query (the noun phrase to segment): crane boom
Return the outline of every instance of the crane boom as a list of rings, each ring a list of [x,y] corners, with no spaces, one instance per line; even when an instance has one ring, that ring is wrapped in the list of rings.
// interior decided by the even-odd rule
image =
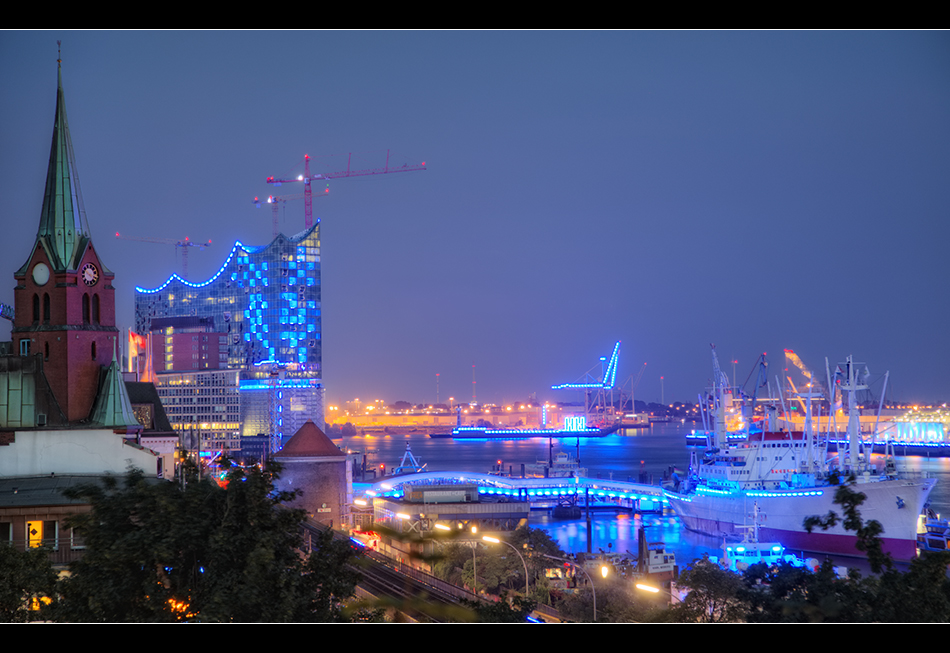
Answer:
[[[303,182],[305,186],[304,194],[305,204],[305,224],[308,229],[313,225],[312,210],[312,199],[311,180],[326,180],[343,178],[425,170],[425,162],[418,164],[406,164],[395,167],[389,166],[390,150],[387,150],[385,167],[352,170],[352,153],[348,154],[347,166],[346,170],[337,172],[310,174],[310,155],[305,155],[304,159],[305,173],[295,178],[281,179],[269,176],[265,182],[278,186],[284,183]]]
[[[160,244],[169,244],[181,249],[182,255],[183,278],[187,280],[188,276],[188,247],[197,247],[201,250],[212,245],[210,239],[205,243],[197,243],[192,241],[187,237],[183,239],[174,239],[147,237],[124,236],[116,232],[116,238],[119,239]]]

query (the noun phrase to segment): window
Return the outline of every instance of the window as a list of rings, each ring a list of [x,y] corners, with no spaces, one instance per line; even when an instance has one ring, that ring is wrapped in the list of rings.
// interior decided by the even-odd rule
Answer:
[[[46,521],[36,520],[30,520],[26,522],[26,540],[30,548],[45,546],[54,550],[58,550],[58,540],[59,536],[58,529],[58,522],[51,520]]]

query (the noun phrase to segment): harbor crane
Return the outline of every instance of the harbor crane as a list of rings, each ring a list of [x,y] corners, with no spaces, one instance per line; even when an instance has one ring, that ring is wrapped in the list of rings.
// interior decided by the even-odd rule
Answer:
[[[352,153],[347,154],[347,166],[345,171],[311,174],[310,169],[310,155],[304,155],[304,173],[295,178],[283,178],[268,177],[266,183],[278,186],[284,183],[304,182],[305,216],[305,225],[308,229],[313,226],[312,207],[312,194],[311,181],[316,180],[326,180],[344,178],[425,170],[425,162],[418,164],[405,164],[391,168],[389,162],[390,156],[390,150],[386,150],[386,162],[383,167],[362,169],[352,169]]]
[[[595,379],[590,373],[597,367],[592,368],[585,374],[582,381],[551,386],[553,390],[566,389],[576,389],[583,390],[585,394],[585,415],[588,427],[592,425],[591,418],[596,415],[598,422],[606,422],[608,410],[607,392],[611,394],[610,402],[611,409],[613,405],[613,390],[617,373],[619,349],[621,342],[617,341],[610,357],[600,357],[601,374],[599,379]]]
[[[201,250],[211,246],[211,239],[204,243],[199,243],[191,241],[188,237],[178,240],[172,239],[145,237],[124,236],[116,232],[116,238],[119,239],[160,244],[170,244],[181,249],[182,257],[183,280],[188,280],[188,252],[190,247],[196,247]]]

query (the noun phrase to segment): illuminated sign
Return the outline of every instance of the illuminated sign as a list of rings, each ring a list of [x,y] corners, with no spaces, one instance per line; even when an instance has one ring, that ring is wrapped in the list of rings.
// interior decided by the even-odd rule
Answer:
[[[570,431],[582,431],[586,429],[586,416],[572,416],[565,418],[565,430]]]

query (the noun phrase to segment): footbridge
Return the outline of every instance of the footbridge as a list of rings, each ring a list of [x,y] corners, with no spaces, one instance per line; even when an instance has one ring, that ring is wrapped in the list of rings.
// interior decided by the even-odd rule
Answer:
[[[491,474],[456,471],[433,471],[407,474],[383,478],[372,484],[354,484],[354,494],[363,494],[366,498],[387,497],[398,499],[404,497],[404,486],[437,485],[477,485],[481,501],[526,501],[537,507],[548,506],[568,500],[584,501],[595,507],[611,505],[632,510],[653,511],[662,510],[666,504],[662,488],[650,485],[630,482],[580,477],[528,478],[499,476]]]

